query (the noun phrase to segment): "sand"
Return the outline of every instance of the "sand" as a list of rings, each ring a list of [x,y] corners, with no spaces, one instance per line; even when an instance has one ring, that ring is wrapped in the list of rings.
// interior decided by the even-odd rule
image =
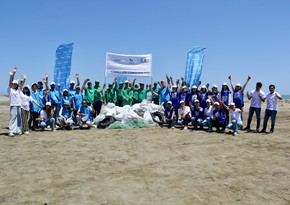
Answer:
[[[22,135],[11,138],[7,136],[9,109],[7,97],[0,97],[0,204],[127,204],[245,204],[290,204],[290,117],[289,112],[290,104],[285,101],[280,102],[275,132],[271,134],[248,133],[243,131],[236,137],[228,134],[208,133],[201,131],[170,130],[166,128],[152,128],[121,130],[103,130],[97,129],[49,132],[34,132],[27,136]],[[247,117],[247,107],[243,116]],[[255,117],[251,127],[255,127]],[[262,115],[264,115],[264,104]]]

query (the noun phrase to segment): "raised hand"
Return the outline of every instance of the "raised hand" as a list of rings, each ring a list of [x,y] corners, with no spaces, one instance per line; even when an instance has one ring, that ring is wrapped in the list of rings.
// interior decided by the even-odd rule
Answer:
[[[230,80],[231,80],[231,75],[227,78]]]
[[[251,76],[248,76],[248,80],[252,79],[251,78]]]
[[[17,68],[16,67],[13,69],[13,73],[16,73],[17,72]]]
[[[75,78],[78,79],[79,77],[79,75],[77,74],[75,74]]]

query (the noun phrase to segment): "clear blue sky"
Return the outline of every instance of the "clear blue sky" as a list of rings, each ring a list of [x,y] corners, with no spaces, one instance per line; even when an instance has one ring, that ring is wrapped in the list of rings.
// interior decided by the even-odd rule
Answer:
[[[149,0],[145,1],[127,0],[108,0],[104,1],[96,0],[0,0],[0,69],[1,73],[0,88],[0,93],[5,95],[10,72],[14,67],[18,67],[18,74],[26,74],[28,84],[42,79],[45,73],[48,73],[52,82],[55,59],[55,50],[61,44],[74,42],[71,74],[79,73],[81,81],[87,77],[104,81],[105,53],[110,52],[129,54],[142,54],[153,53],[153,81],[165,79],[165,74],[169,74],[175,79],[184,76],[187,52],[194,46],[206,47],[202,76],[200,80],[204,83],[217,84],[220,89],[222,82],[228,82],[228,75],[232,75],[234,83],[244,83],[248,75],[252,75],[252,79],[248,85],[247,91],[253,89],[257,81],[263,82],[263,91],[268,91],[268,85],[272,83],[276,84],[276,90],[282,94],[290,94],[289,86],[290,66],[290,0],[218,0],[205,1],[195,0]]]

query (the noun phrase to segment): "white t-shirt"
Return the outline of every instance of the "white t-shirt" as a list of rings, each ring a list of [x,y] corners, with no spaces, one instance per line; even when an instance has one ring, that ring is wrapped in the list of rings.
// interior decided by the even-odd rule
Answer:
[[[278,105],[277,103],[278,99],[276,95],[275,96],[275,91],[274,93],[270,94],[272,93],[268,93],[266,96],[266,100],[267,104],[266,109],[270,110],[274,110],[277,111],[278,109]],[[278,93],[277,94],[278,96],[282,96]]]
[[[231,116],[231,120],[236,120],[238,122],[242,122],[241,117],[241,110],[238,108],[237,108],[234,110],[230,109]]]
[[[21,92],[20,91],[21,106],[21,108],[27,111],[31,110],[30,109],[30,102],[35,102],[35,100],[30,96],[25,95]]]
[[[251,105],[249,106],[256,108],[261,108],[262,106],[262,102],[259,96],[261,94],[263,96],[265,96],[265,93],[261,90],[257,92],[255,88],[254,90],[253,90],[248,94],[252,97],[251,101]]]
[[[40,117],[42,120],[43,121],[47,121],[48,117],[47,112],[45,110],[41,110],[40,113]]]
[[[20,92],[21,92],[19,88],[17,89],[15,89],[8,87],[7,92],[9,96],[10,100],[10,106],[21,106],[20,99]]]
[[[206,107],[204,110],[204,116],[207,117],[212,117],[214,108],[213,106],[209,106],[211,107]]]
[[[181,108],[179,108],[179,112],[181,116],[182,115],[185,114],[186,116],[186,114],[191,112],[189,107],[187,106],[186,105],[184,110]]]

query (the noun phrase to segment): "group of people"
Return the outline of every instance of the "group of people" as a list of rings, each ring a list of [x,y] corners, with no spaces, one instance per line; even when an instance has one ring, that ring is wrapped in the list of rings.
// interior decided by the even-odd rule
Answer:
[[[48,125],[53,132],[57,127],[70,130],[74,124],[81,127],[85,124],[89,127],[96,127],[93,123],[94,118],[99,115],[104,104],[113,103],[118,106],[131,105],[136,103],[140,103],[144,100],[149,100],[156,104],[164,105],[164,112],[163,123],[172,128],[177,124],[182,124],[186,130],[190,124],[196,129],[207,127],[208,132],[212,132],[214,126],[218,132],[223,132],[226,128],[233,129],[234,136],[238,133],[238,129],[242,128],[243,123],[244,89],[251,78],[249,75],[243,87],[239,82],[234,86],[230,75],[229,79],[232,91],[228,87],[227,83],[224,83],[219,91],[217,85],[213,85],[210,90],[209,84],[201,86],[201,82],[191,87],[182,78],[174,83],[172,77],[166,76],[166,81],[154,82],[152,87],[141,82],[136,85],[136,78],[131,83],[128,79],[124,82],[119,82],[115,79],[106,88],[106,83],[101,86],[99,80],[94,80],[94,85],[89,79],[85,79],[81,87],[78,73],[75,75],[76,81],[70,81],[69,88],[60,90],[61,85],[52,81],[48,87],[48,75],[41,81],[34,83],[30,86],[25,84],[26,76],[20,76],[18,80],[14,79],[17,69],[15,68],[10,74],[8,92],[10,99],[10,109],[9,136],[13,136],[16,134],[28,134],[32,130],[45,130]],[[280,94],[276,93],[274,84],[269,86],[269,93],[266,95],[261,89],[262,83],[258,82],[254,90],[247,94],[247,98],[251,101],[247,126],[243,129],[250,129],[253,114],[256,113],[257,119],[257,126],[255,131],[259,132],[261,109],[262,102],[267,101],[267,106],[264,119],[263,127],[260,132],[265,132],[267,127],[267,122],[270,117],[272,122],[270,132],[274,132],[275,121],[277,110],[277,100],[282,99]]]

